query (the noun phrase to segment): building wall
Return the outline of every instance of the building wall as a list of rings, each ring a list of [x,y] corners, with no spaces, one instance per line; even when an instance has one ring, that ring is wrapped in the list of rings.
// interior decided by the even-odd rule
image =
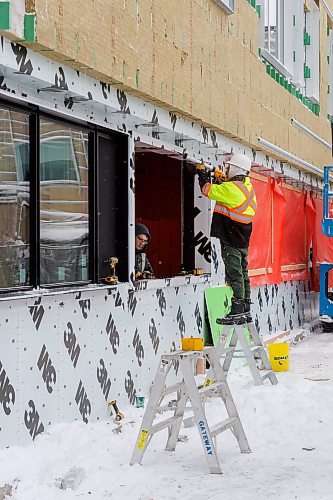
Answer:
[[[212,0],[113,0],[61,0],[54,2],[43,0],[26,0],[26,12],[35,13],[35,41],[29,43],[30,47],[48,55],[105,82],[117,84],[132,93],[180,113],[258,149],[258,137],[262,137],[285,150],[317,166],[327,164],[331,156],[330,151],[321,144],[309,137],[305,140],[304,133],[291,125],[291,117],[299,121],[325,140],[331,142],[330,124],[327,118],[327,86],[328,82],[327,47],[327,14],[320,1],[320,57],[321,79],[320,99],[321,109],[318,117],[267,74],[265,66],[258,57],[259,43],[259,19],[256,10],[245,0],[237,0],[235,14],[229,16]],[[327,3],[333,7],[331,0]]]
[[[146,283],[139,283],[135,289],[124,284],[110,289],[75,291],[65,294],[40,294],[33,297],[9,301],[0,301],[1,322],[0,327],[0,448],[17,444],[26,444],[52,425],[64,421],[82,420],[86,423],[110,417],[109,401],[115,398],[120,409],[126,404],[134,404],[136,394],[148,397],[150,385],[156,372],[161,354],[179,348],[182,335],[200,336],[202,330],[204,314],[203,307],[203,290],[210,284],[207,276],[204,280],[189,276],[186,283],[178,279],[152,281],[145,290]],[[255,304],[254,310],[258,331],[266,338],[277,326],[282,329],[296,327],[312,316],[315,303],[306,283],[300,282],[266,287],[254,291]],[[174,364],[173,371],[175,378],[178,373],[178,367]]]
[[[321,167],[326,150],[290,125],[290,117],[295,116],[328,140],[328,122],[323,114],[318,118],[266,75],[249,32],[257,39],[255,10],[244,0],[237,0],[238,12],[229,18],[212,2],[182,2],[180,12],[190,12],[191,16],[179,15],[179,2],[163,2],[163,16],[160,2],[112,2],[113,25],[108,15],[109,2],[32,1],[26,2],[26,12],[36,13],[36,42],[29,42],[28,49],[10,40],[20,37],[18,32],[5,30],[0,46],[0,97],[31,104],[62,115],[68,120],[78,119],[127,134],[129,145],[128,172],[129,216],[129,269],[134,270],[134,193],[135,173],[133,155],[136,141],[217,164],[220,153],[232,150],[248,154],[257,165],[277,176],[289,177],[308,189],[321,189],[321,179],[258,151],[257,134]],[[0,429],[0,446],[29,442],[42,430],[57,422],[81,419],[88,422],[110,415],[106,400],[116,398],[120,405],[133,402],[134,394],[141,392],[147,395],[161,353],[180,346],[180,336],[202,336],[204,325],[204,288],[225,284],[218,246],[208,238],[212,206],[196,188],[194,195],[198,213],[195,219],[195,236],[201,236],[195,255],[197,267],[202,267],[207,274],[200,276],[184,276],[137,283],[130,280],[115,287],[91,285],[79,289],[48,290],[40,289],[0,298]],[[318,315],[316,298],[308,281],[292,281],[252,288],[254,322],[260,334],[266,339],[277,331],[296,328]],[[154,121],[157,125],[153,130],[139,126]],[[249,64],[250,80],[240,75]],[[216,31],[214,42],[210,37],[219,21],[223,27]],[[82,12],[82,26],[77,26],[78,12]],[[137,68],[137,61],[143,61],[145,69]],[[222,64],[218,70],[213,58]],[[108,48],[104,44],[111,32]],[[148,36],[153,46],[149,49]]]

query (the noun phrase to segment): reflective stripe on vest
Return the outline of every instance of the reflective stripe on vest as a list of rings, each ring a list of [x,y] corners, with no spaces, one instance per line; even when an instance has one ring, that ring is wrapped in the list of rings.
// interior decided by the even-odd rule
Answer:
[[[222,214],[230,218],[235,221],[247,224],[251,222],[255,214],[257,206],[256,202],[254,199],[254,190],[252,186],[249,192],[242,182],[238,181],[233,181],[233,184],[241,190],[245,197],[245,201],[237,207],[233,208],[227,207],[223,204],[217,202],[213,211]],[[249,214],[244,213],[248,208],[252,209],[253,213]]]
[[[203,186],[202,191],[203,194],[208,197],[209,192],[211,188],[211,183],[209,182],[205,182],[207,183]]]
[[[250,192],[241,181],[233,181],[233,184],[240,189],[246,198],[242,204],[237,207],[233,207],[235,208],[233,210],[237,208],[237,210],[241,212],[245,211],[248,207],[249,205],[255,212],[257,208],[256,200],[255,202],[254,198],[254,190],[252,187]]]

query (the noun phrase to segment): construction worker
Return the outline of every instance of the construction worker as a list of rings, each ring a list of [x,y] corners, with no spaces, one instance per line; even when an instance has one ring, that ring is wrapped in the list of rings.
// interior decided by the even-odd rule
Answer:
[[[210,173],[205,168],[204,164],[196,165],[201,192],[207,197],[216,201],[211,226],[211,236],[220,239],[222,257],[225,267],[226,282],[232,287],[233,293],[230,312],[223,318],[218,318],[217,323],[222,324],[234,324],[252,320],[250,313],[250,283],[248,273],[248,249],[252,228],[252,221],[257,209],[256,196],[248,175],[251,168],[251,159],[245,155],[237,153],[232,155],[229,160],[225,162],[226,170],[226,179],[220,183],[212,183]]]
[[[155,277],[152,267],[145,252],[145,250],[151,238],[150,233],[147,227],[143,224],[136,224],[135,227],[135,275],[136,279],[154,279]]]

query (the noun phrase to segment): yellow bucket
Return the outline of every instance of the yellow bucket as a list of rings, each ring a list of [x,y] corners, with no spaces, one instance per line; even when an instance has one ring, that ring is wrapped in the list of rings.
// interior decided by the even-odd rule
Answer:
[[[272,368],[275,372],[284,371],[289,371],[289,351],[290,347],[288,343],[273,343],[268,345],[269,358]]]

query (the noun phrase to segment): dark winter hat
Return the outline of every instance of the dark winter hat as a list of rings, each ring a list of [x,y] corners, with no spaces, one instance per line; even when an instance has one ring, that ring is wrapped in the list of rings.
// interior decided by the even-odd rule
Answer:
[[[147,227],[143,224],[136,224],[135,227],[135,236],[140,235],[138,234],[143,234],[147,236],[150,241],[151,236],[149,231]]]

